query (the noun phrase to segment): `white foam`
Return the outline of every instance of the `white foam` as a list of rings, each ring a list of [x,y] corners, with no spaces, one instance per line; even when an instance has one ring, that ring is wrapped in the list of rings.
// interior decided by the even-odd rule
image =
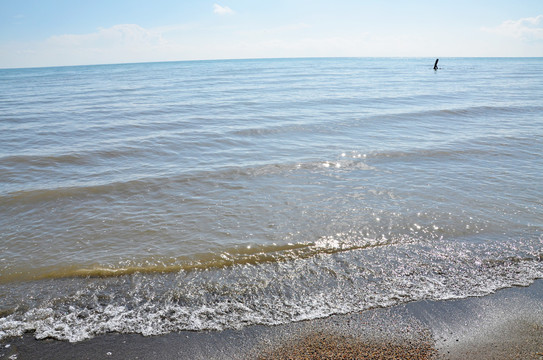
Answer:
[[[536,246],[539,240],[526,241],[525,250],[519,248],[517,243],[508,248],[505,243],[493,248],[484,243],[479,249],[473,245],[437,240],[427,246],[403,240],[398,245],[387,240],[367,238],[355,232],[340,232],[315,242],[316,247],[335,248],[347,245],[387,245],[384,246],[352,248],[348,251],[332,253],[323,252],[309,258],[273,263],[237,266],[202,272],[198,271],[166,275],[154,275],[136,274],[131,277],[83,281],[86,285],[63,299],[57,294],[54,301],[45,301],[44,306],[12,314],[0,319],[0,338],[23,335],[26,331],[34,331],[37,339],[49,338],[77,342],[108,332],[135,333],[149,336],[184,330],[192,331],[235,329],[254,324],[274,325],[323,317],[333,314],[353,312],[375,307],[386,307],[405,302],[426,299],[449,299],[488,294],[500,288],[516,285],[527,285],[536,278],[543,277],[543,267],[539,259]],[[526,251],[525,257],[511,261],[512,255]],[[122,293],[119,286],[124,286],[126,293]],[[473,256],[478,250],[480,257]]]

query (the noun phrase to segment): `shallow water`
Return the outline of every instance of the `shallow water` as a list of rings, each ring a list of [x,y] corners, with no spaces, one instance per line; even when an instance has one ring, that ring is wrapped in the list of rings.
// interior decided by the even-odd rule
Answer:
[[[0,337],[36,330],[36,336],[77,341],[110,331],[156,334],[172,331],[235,328],[252,324],[277,324],[422,299],[441,299],[486,294],[502,287],[528,283],[543,276],[543,104],[543,60],[539,58],[509,59],[441,58],[441,69],[432,71],[433,59],[293,59],[210,61],[0,70]]]

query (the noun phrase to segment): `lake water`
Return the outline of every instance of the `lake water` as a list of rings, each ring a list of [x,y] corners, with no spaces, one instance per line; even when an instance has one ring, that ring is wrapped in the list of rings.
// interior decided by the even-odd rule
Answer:
[[[256,324],[278,324],[424,299],[448,299],[488,294],[500,288],[529,284],[543,275],[543,58],[441,58],[439,71],[432,70],[434,59],[353,58],[205,61],[0,70],[0,338],[35,330],[35,336],[78,341],[111,331],[150,335],[182,330],[218,330]]]

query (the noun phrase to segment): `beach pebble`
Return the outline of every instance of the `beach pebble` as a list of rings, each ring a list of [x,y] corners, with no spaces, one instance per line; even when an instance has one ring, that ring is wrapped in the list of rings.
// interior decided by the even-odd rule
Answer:
[[[111,356],[112,354],[112,352],[107,352],[106,354],[107,356]]]

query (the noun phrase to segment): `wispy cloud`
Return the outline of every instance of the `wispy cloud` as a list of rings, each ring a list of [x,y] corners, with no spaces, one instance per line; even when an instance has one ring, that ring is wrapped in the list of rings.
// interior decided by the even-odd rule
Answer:
[[[99,28],[95,32],[84,34],[66,34],[51,36],[42,42],[28,44],[22,43],[11,50],[15,53],[21,53],[31,51],[35,55],[26,57],[24,62],[20,62],[19,66],[32,66],[67,65],[97,63],[116,63],[142,61],[159,61],[165,59],[169,59],[168,55],[172,52],[172,44],[163,38],[163,32],[155,29],[147,29],[135,24],[121,24],[106,28]],[[40,59],[37,63],[35,59]]]
[[[487,32],[523,40],[543,40],[543,15],[537,15],[539,16],[523,18],[516,20],[507,20],[495,27],[483,27],[482,30]]]
[[[100,28],[96,33],[82,34],[71,34],[59,35],[50,37],[47,41],[50,45],[61,46],[77,46],[88,47],[97,46],[101,47],[114,46],[121,46],[119,47],[139,45],[140,46],[149,46],[160,45],[163,41],[161,33],[152,31],[135,24],[120,24],[107,28]]]
[[[215,14],[222,15],[230,15],[234,14],[234,12],[230,7],[226,6],[222,6],[218,4],[215,3],[213,6],[213,10]]]

